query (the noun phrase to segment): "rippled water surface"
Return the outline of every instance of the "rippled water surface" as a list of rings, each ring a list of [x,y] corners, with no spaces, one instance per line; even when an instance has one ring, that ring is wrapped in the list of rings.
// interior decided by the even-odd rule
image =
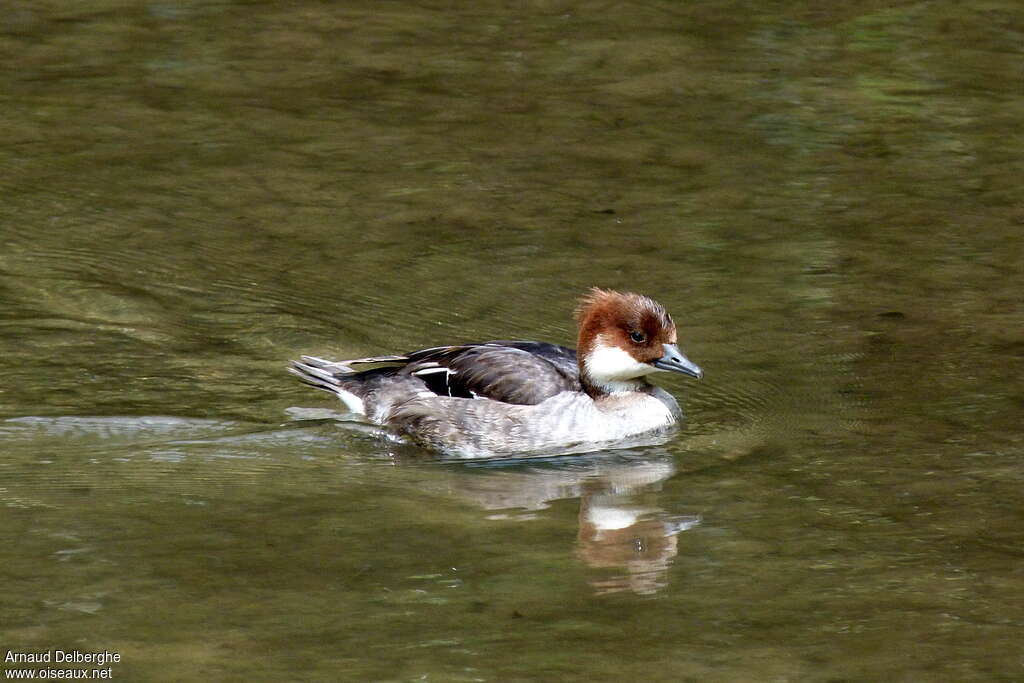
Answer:
[[[806,3],[382,2],[83,2],[13,2],[0,29],[0,485],[0,652],[116,651],[112,680],[577,681],[1016,681],[1024,679],[1024,390],[1024,200],[1024,9],[1015,2]],[[339,418],[340,405],[285,374],[287,360],[304,353],[341,358],[495,337],[573,342],[573,301],[591,284],[641,291],[662,301],[680,324],[681,346],[707,372],[703,382],[659,375],[689,413],[687,429],[665,443],[581,456],[477,463],[447,463]]]

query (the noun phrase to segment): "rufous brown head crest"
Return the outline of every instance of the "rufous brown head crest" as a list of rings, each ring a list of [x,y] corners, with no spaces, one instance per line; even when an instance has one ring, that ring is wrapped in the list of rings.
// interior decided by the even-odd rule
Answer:
[[[675,324],[663,306],[652,299],[643,295],[594,287],[580,299],[575,314],[579,327],[579,353],[585,355],[591,350],[599,335],[605,336],[605,344],[612,344],[628,350],[642,362],[648,362],[662,356],[662,344],[676,344],[677,336]]]

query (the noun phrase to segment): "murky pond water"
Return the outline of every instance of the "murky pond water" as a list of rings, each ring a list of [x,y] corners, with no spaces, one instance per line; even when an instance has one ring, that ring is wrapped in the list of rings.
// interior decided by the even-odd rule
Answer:
[[[1019,3],[728,3],[152,2],[95,0],[13,3],[0,28],[0,444],[0,654],[110,651],[112,680],[319,680],[1012,681],[1024,679],[1024,390],[1024,199],[1024,11]],[[689,413],[687,430],[662,444],[560,459],[449,463],[336,420],[338,405],[285,374],[287,360],[303,353],[341,358],[463,340],[527,337],[571,344],[573,300],[592,284],[642,291],[664,303],[680,325],[682,348],[706,370],[703,382],[658,376]],[[5,669],[99,668],[93,664],[4,663]]]

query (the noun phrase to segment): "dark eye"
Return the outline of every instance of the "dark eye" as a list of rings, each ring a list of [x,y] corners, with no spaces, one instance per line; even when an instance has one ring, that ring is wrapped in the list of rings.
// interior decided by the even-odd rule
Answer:
[[[631,340],[636,343],[640,344],[646,342],[646,337],[643,332],[638,331],[634,331],[629,334]]]

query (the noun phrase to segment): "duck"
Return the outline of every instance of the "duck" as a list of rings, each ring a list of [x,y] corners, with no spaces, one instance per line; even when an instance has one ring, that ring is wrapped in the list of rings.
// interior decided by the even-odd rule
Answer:
[[[431,347],[396,355],[384,355],[337,361],[307,355],[290,364],[289,371],[306,384],[337,396],[349,411],[395,437],[455,458],[487,458],[585,452],[634,445],[639,437],[667,434],[679,426],[684,416],[674,396],[647,379],[657,372],[677,373],[700,379],[704,371],[679,350],[675,321],[661,304],[644,295],[594,287],[581,297],[575,311],[578,333],[576,350],[549,342],[502,340]]]

